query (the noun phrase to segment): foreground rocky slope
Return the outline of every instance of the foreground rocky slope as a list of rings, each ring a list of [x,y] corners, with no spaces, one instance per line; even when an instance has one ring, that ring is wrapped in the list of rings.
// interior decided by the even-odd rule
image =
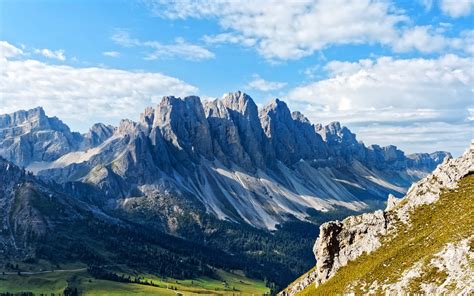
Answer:
[[[448,153],[406,155],[394,146],[381,147],[374,145],[368,147],[357,141],[356,136],[336,122],[326,126],[312,124],[299,112],[291,113],[286,104],[277,99],[259,110],[253,100],[243,92],[229,93],[223,99],[202,103],[198,97],[175,98],[166,96],[156,108],[147,108],[138,122],[123,120],[117,128],[100,124],[94,125],[89,133],[84,135],[70,132],[68,127],[56,118],[48,118],[41,108],[0,116],[0,155],[46,179],[65,184],[78,183],[90,185],[90,191],[78,193],[76,185],[72,193],[90,196],[101,196],[94,201],[100,205],[129,212],[138,207],[161,220],[165,229],[172,230],[177,227],[174,217],[180,212],[186,211],[186,204],[191,204],[223,220],[249,224],[258,228],[273,229],[278,225],[293,219],[322,221],[327,214],[366,211],[373,207],[380,207],[387,193],[402,196],[410,184],[430,172]],[[153,202],[170,196],[177,202],[170,207],[164,207]]]
[[[467,295],[474,293],[472,264],[474,260],[473,246],[474,242],[474,205],[474,143],[470,149],[459,158],[446,160],[430,175],[413,185],[403,199],[397,199],[390,195],[386,210],[347,218],[342,221],[333,221],[321,225],[320,234],[314,246],[314,252],[317,262],[316,267],[283,291],[281,295],[324,295],[329,292],[339,294],[354,292],[363,293],[384,293],[392,295],[407,293],[443,294],[447,293]]]

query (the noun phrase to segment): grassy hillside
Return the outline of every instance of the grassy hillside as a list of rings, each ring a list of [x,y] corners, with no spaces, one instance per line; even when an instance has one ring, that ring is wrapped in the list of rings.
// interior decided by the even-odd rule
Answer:
[[[332,295],[343,294],[349,287],[359,295],[367,292],[372,283],[385,284],[395,283],[399,280],[402,274],[416,263],[421,263],[423,275],[412,280],[406,288],[412,293],[420,291],[420,283],[432,283],[441,284],[446,279],[446,273],[428,265],[431,259],[448,243],[455,243],[474,235],[474,174],[470,174],[461,180],[457,189],[443,192],[438,201],[432,204],[418,207],[411,214],[411,223],[408,227],[403,225],[394,237],[384,239],[381,247],[368,255],[364,254],[341,269],[328,281],[317,288],[313,285],[308,286],[300,295]],[[471,239],[470,244],[472,250],[474,243]],[[472,267],[474,262],[470,262]]]
[[[166,278],[161,278],[151,275],[139,275],[142,281],[153,282],[154,286],[131,283],[124,283],[106,280],[95,279],[91,277],[86,269],[73,271],[57,271],[49,273],[30,275],[20,275],[14,274],[0,275],[0,293],[5,292],[11,292],[15,293],[28,291],[34,293],[35,295],[55,293],[62,293],[66,287],[77,288],[80,295],[177,295],[184,295],[260,295],[269,294],[269,290],[263,282],[254,280],[247,278],[237,271],[232,273],[219,270],[216,272],[217,278],[202,277],[190,280],[178,280]]]

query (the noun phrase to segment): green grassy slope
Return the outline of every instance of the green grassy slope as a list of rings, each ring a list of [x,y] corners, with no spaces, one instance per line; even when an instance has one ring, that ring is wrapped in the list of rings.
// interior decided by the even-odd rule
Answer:
[[[143,280],[151,281],[159,287],[140,284],[115,282],[113,281],[96,279],[91,277],[86,270],[72,271],[57,271],[43,274],[27,275],[7,274],[9,275],[0,275],[0,293],[5,292],[11,292],[15,293],[28,291],[34,293],[35,295],[55,293],[55,294],[62,293],[66,287],[76,287],[81,295],[176,295],[180,293],[183,295],[260,295],[269,294],[269,290],[263,282],[250,279],[237,272],[232,273],[219,270],[216,271],[217,278],[202,277],[190,280],[178,280],[167,278],[161,278],[151,275],[139,275]]]
[[[413,293],[419,291],[421,282],[439,284],[443,282],[446,274],[436,269],[427,266],[429,261],[448,243],[454,243],[474,235],[474,173],[463,178],[459,183],[459,188],[443,192],[438,201],[432,204],[418,207],[411,214],[411,224],[391,238],[384,238],[382,246],[372,253],[363,255],[338,271],[334,277],[317,288],[313,285],[308,286],[300,295],[337,295],[342,294],[351,286],[357,295],[367,293],[363,286],[368,287],[375,281],[380,284],[397,282],[404,271],[408,269],[418,262],[422,263],[424,274],[421,278],[413,279],[407,288]],[[471,249],[474,244],[471,240]]]

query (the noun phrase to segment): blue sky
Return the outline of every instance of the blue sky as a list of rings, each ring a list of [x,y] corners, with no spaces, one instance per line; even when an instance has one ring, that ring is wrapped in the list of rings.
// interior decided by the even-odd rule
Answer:
[[[277,96],[286,101],[293,110],[300,110],[314,123],[338,120],[356,132],[364,143],[394,144],[410,152],[444,149],[460,154],[473,137],[474,103],[473,94],[474,0],[392,1],[379,0],[287,1],[153,1],[4,1],[0,2],[0,27],[1,53],[0,114],[42,105],[48,114],[58,116],[75,130],[84,131],[97,120],[116,125],[121,118],[137,119],[144,106],[157,104],[163,95],[199,95],[204,99],[211,99],[236,90],[247,91],[261,106]]]

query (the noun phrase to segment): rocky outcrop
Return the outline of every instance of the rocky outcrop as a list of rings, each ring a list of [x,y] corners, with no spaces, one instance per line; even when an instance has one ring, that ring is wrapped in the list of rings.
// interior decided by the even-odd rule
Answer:
[[[336,221],[325,223],[320,227],[320,234],[314,246],[314,253],[317,261],[315,282],[316,286],[323,283],[335,275],[338,270],[349,262],[354,260],[364,253],[370,253],[381,246],[380,240],[388,234],[397,231],[397,222],[409,223],[410,211],[419,206],[436,202],[442,190],[455,188],[458,181],[465,176],[474,171],[474,147],[471,147],[465,154],[456,159],[445,159],[443,163],[437,167],[433,173],[413,185],[403,199],[396,199],[391,196],[386,210],[347,218],[342,221]]]
[[[11,114],[0,115],[0,155],[20,166],[25,167],[34,162],[50,162],[55,160],[68,153],[79,150],[84,150],[98,145],[111,136],[114,130],[113,126],[108,126],[101,124],[95,124],[87,134],[83,135],[70,131],[69,127],[56,117],[47,117],[42,107],[38,107],[27,111],[22,110]]]
[[[110,125],[106,125],[101,123],[95,123],[90,129],[88,133],[84,135],[84,141],[83,145],[87,147],[95,147],[99,145],[112,136],[116,128]]]
[[[223,99],[207,102],[205,106],[206,116],[208,120],[214,144],[215,156],[226,164],[233,162],[246,169],[254,172],[258,167],[263,169],[268,165],[272,165],[270,161],[274,158],[274,154],[260,124],[257,105],[247,94],[240,92],[226,94]]]
[[[274,152],[277,159],[288,165],[292,165],[301,159],[306,160],[310,160],[327,157],[326,152],[327,147],[321,138],[314,130],[314,126],[300,113],[295,113],[293,117],[285,102],[276,99],[264,107],[263,107],[259,114],[261,124]]]
[[[426,282],[421,284],[420,291],[416,294],[429,295],[471,295],[474,291],[474,283],[472,279],[474,272],[470,262],[474,261],[474,254],[469,243],[473,241],[474,237],[470,237],[462,240],[456,243],[449,243],[439,252],[424,266],[420,263],[416,264],[404,272],[396,283],[386,284],[381,287],[389,295],[406,295],[406,288],[413,281],[421,278],[426,275],[426,271],[430,270],[442,278],[442,283],[432,282]]]
[[[22,166],[24,166],[34,161],[52,161],[69,152],[76,150],[80,146],[81,136],[77,133],[72,133],[67,126],[55,117],[51,118],[47,117],[43,109],[40,107],[27,111],[20,111],[10,114],[0,115],[0,155]]]

